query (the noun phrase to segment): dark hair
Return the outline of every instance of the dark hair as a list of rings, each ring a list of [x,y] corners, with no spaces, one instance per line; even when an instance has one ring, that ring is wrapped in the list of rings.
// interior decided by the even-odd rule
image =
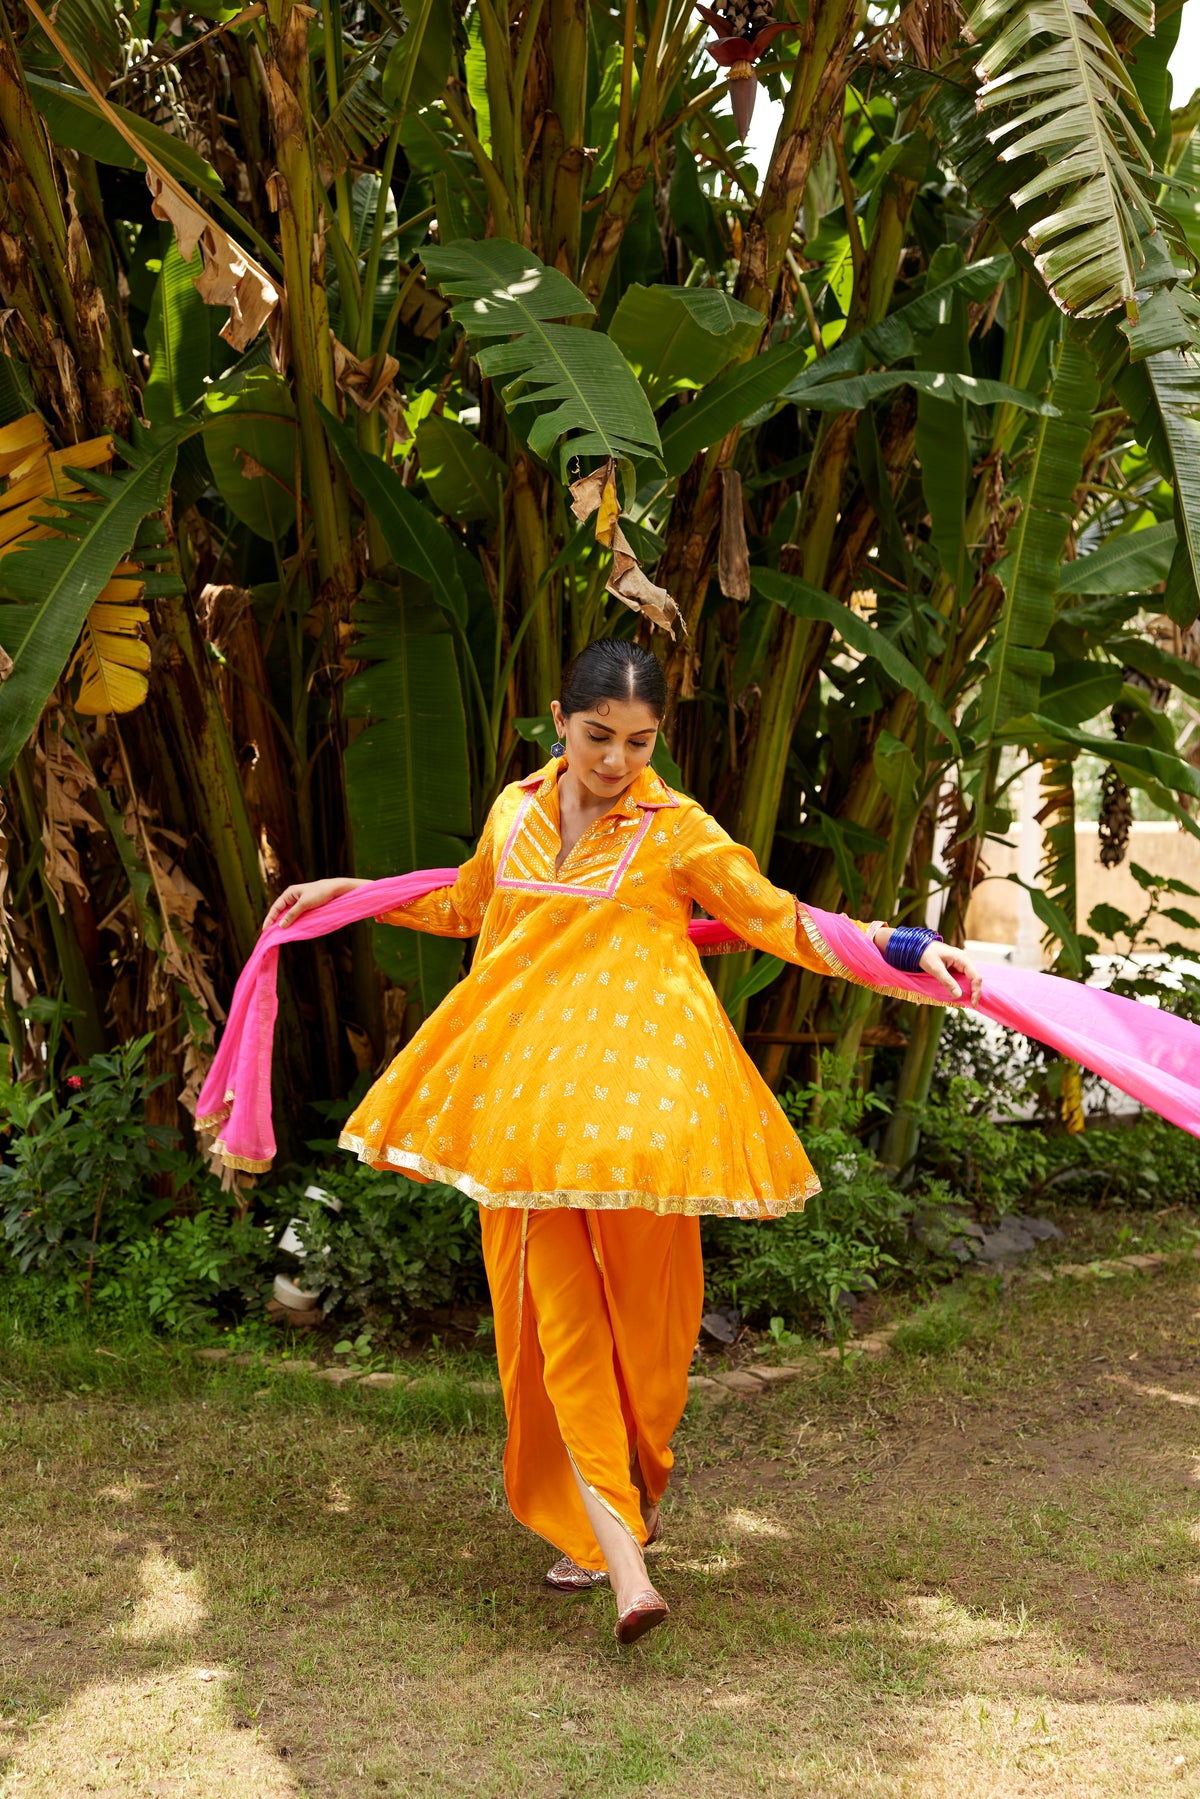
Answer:
[[[660,721],[667,707],[667,685],[661,665],[651,652],[626,639],[600,639],[589,644],[570,662],[562,677],[559,700],[564,715],[569,716],[611,700],[644,703]]]

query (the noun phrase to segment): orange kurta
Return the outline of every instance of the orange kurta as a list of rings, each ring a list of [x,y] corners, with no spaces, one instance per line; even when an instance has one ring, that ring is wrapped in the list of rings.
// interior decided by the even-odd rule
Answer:
[[[758,948],[820,972],[832,972],[790,894],[775,887],[700,805],[674,793],[648,767],[607,814],[585,831],[558,871],[560,762],[504,790],[493,807],[475,852],[453,883],[387,916],[388,921],[440,935],[479,938],[470,972],[433,1013],[348,1120],[340,1142],[376,1167],[392,1166],[456,1186],[487,1207],[641,1208],[661,1213],[770,1217],[801,1207],[820,1185],[790,1123],[737,1040],[686,933],[694,907],[700,907]]]

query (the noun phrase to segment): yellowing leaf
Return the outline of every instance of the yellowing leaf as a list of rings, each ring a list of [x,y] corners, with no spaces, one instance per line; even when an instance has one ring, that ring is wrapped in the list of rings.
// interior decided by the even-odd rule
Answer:
[[[32,462],[36,462],[49,443],[44,423],[38,413],[32,412],[0,428],[0,475],[12,478],[22,475]]]
[[[145,700],[151,652],[139,632],[150,616],[140,603],[145,585],[135,564],[120,563],[91,608],[67,672],[81,679],[75,710],[89,716],[131,712]],[[53,516],[55,500],[88,500],[91,496],[65,472],[68,468],[95,469],[112,460],[113,443],[107,435],[53,451],[43,420],[35,411],[0,430],[0,472],[9,474],[8,485],[0,496],[0,558],[34,540],[56,535],[52,523],[41,522]]]
[[[77,712],[90,716],[128,713],[142,704],[148,690],[149,646],[137,633],[150,618],[146,608],[126,603],[109,603],[102,599],[93,604],[67,675],[78,673],[81,686],[74,705]]]
[[[615,480],[610,466],[604,484],[596,519],[595,534],[597,542],[608,548],[612,547],[614,534],[620,515],[620,507]]]

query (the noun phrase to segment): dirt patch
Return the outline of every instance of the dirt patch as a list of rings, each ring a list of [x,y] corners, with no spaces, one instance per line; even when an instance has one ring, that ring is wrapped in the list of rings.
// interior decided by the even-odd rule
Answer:
[[[670,1628],[628,1654],[613,1644],[610,1595],[556,1596],[539,1583],[552,1554],[512,1523],[503,1504],[497,1424],[421,1424],[383,1397],[331,1392],[308,1403],[218,1370],[167,1372],[135,1395],[34,1396],[15,1382],[0,1427],[0,1487],[12,1573],[0,1596],[0,1793],[18,1795],[204,1793],[206,1799],[254,1795],[481,1794],[496,1799],[675,1793],[698,1799],[742,1799],[750,1790],[815,1799],[1100,1798],[1200,1794],[1200,1676],[1194,1651],[1200,1584],[1200,1297],[1194,1263],[1187,1274],[1001,1294],[981,1286],[953,1352],[833,1366],[813,1360],[800,1380],[748,1400],[689,1410],[655,1570],[674,1610]]]

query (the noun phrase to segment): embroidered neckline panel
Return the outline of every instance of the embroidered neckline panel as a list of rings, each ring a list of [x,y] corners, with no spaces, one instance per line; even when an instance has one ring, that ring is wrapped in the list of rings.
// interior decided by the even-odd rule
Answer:
[[[536,791],[525,793],[500,856],[495,881],[496,889],[614,898],[638,848],[653,823],[656,809],[643,809],[640,820],[617,813],[606,830],[591,826],[571,849],[556,877],[554,864],[562,845],[556,825],[537,801]],[[560,877],[569,867],[573,878],[568,881]]]

